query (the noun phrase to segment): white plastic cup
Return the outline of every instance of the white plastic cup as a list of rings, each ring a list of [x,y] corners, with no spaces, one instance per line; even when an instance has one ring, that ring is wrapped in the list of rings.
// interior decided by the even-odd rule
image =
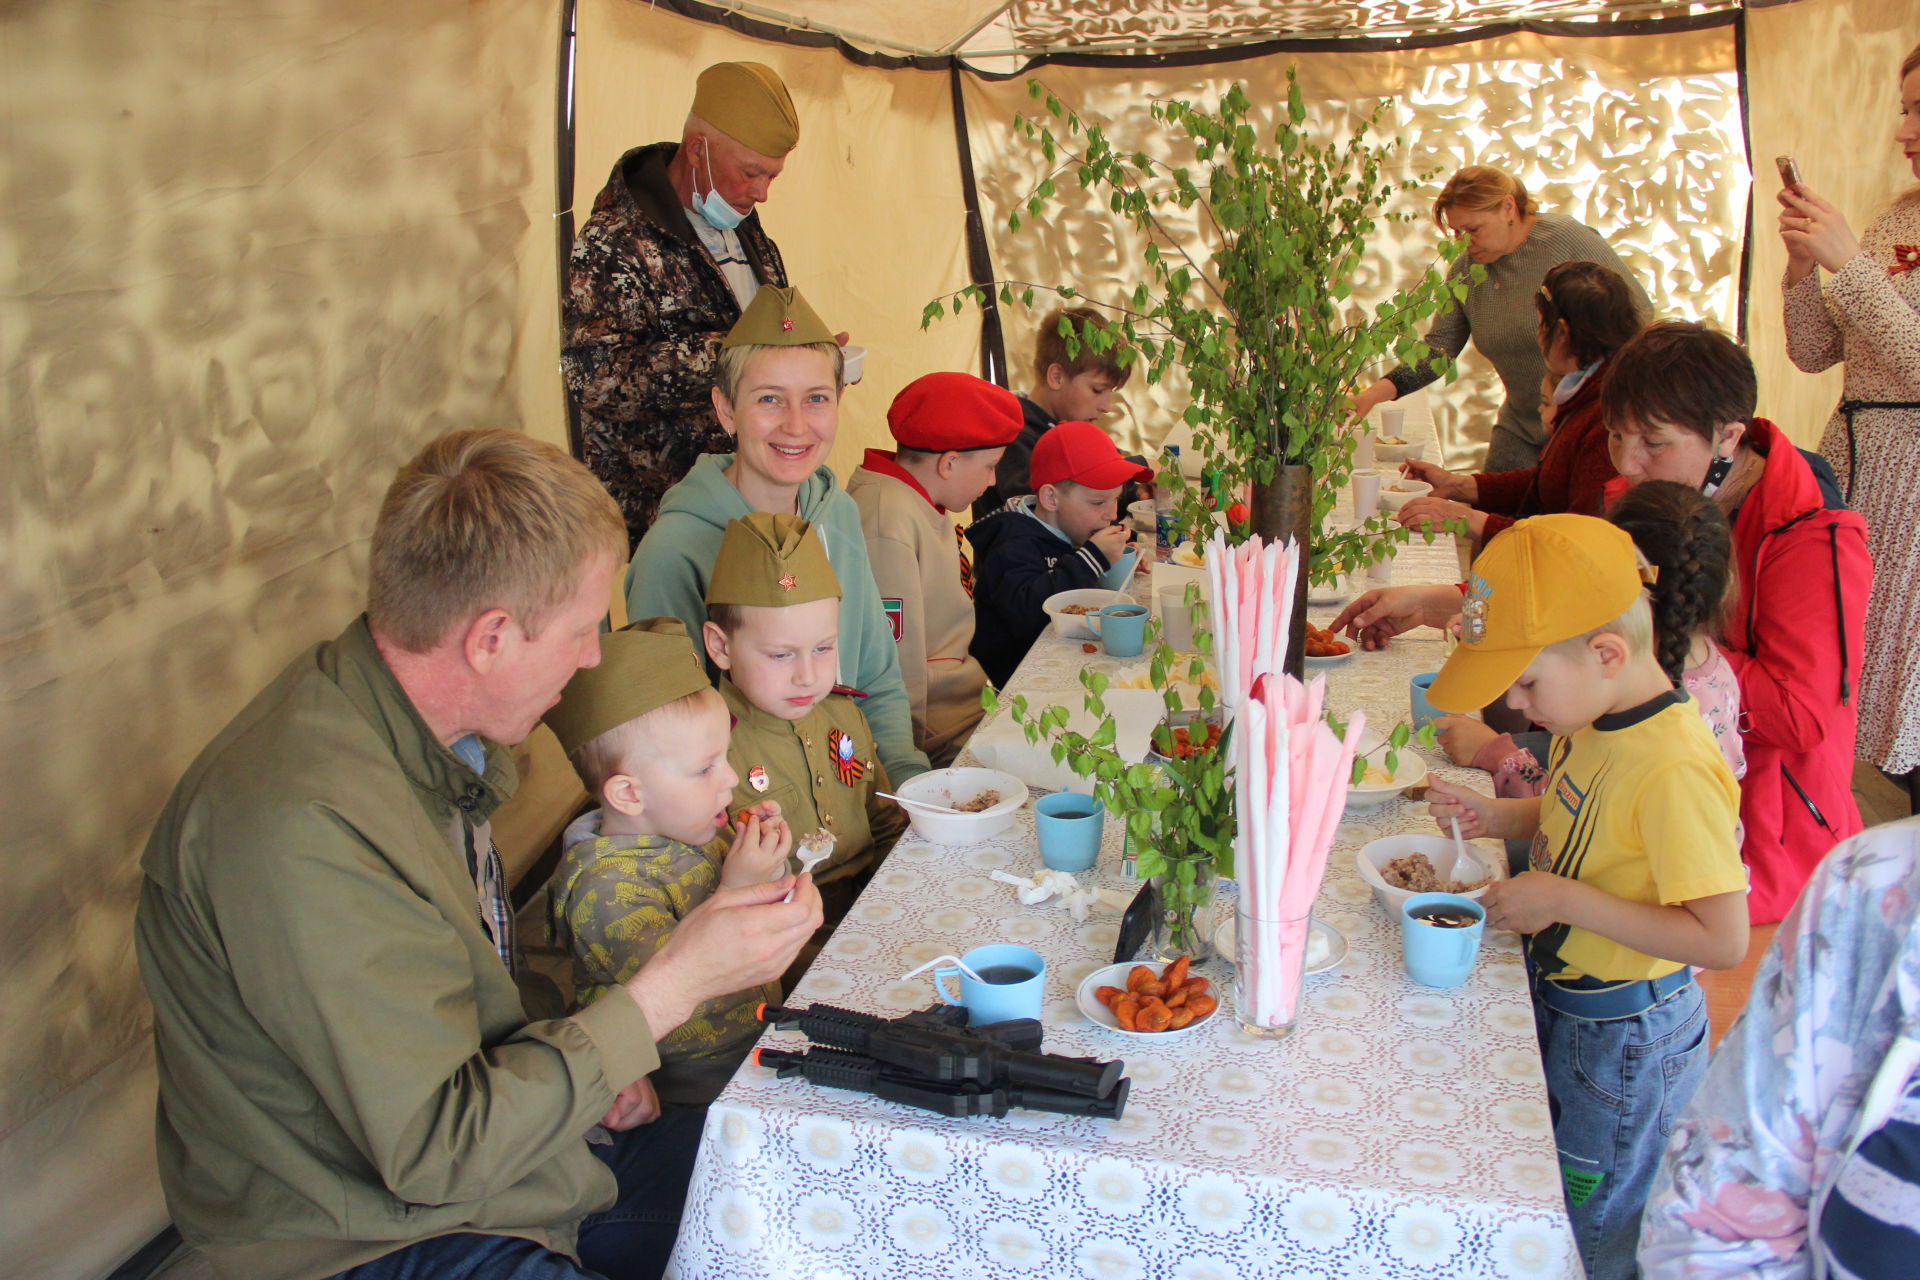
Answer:
[[[1403,432],[1405,413],[1404,407],[1394,406],[1385,406],[1381,412],[1381,435],[1385,437],[1393,437],[1405,440]]]
[[[1395,554],[1394,548],[1389,544],[1383,543],[1376,547],[1366,569],[1366,578],[1369,583],[1376,586],[1383,586],[1391,583],[1393,562]]]
[[[1356,524],[1364,523],[1377,512],[1383,476],[1380,471],[1372,469],[1354,470],[1351,478],[1353,498],[1353,507]]]
[[[862,380],[864,369],[864,358],[867,353],[867,348],[861,345],[851,344],[842,347],[843,370],[842,381],[844,385],[854,385]]]
[[[1370,470],[1377,466],[1375,447],[1375,433],[1370,425],[1363,425],[1356,438],[1356,445],[1353,457],[1353,467],[1358,470]]]
[[[1192,652],[1194,648],[1194,630],[1190,613],[1185,598],[1185,584],[1164,585],[1156,592],[1161,614],[1164,638],[1176,652]]]

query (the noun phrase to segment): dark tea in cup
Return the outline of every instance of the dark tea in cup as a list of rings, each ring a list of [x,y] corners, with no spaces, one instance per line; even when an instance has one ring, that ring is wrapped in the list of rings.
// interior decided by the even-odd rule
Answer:
[[[1479,917],[1465,910],[1446,908],[1436,908],[1416,913],[1411,917],[1417,922],[1439,928],[1468,928],[1479,922]]]
[[[998,985],[1014,984],[1027,981],[1036,975],[1033,970],[1019,965],[988,965],[976,970],[980,980],[986,983]]]

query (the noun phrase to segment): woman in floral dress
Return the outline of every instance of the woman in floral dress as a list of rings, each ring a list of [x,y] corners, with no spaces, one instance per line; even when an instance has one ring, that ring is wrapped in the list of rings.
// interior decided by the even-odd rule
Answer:
[[[1843,400],[1828,423],[1819,451],[1833,464],[1850,503],[1867,521],[1875,582],[1867,615],[1866,657],[1854,703],[1859,708],[1858,755],[1904,783],[1920,812],[1920,593],[1913,588],[1920,572],[1920,346],[1920,188],[1903,195],[1856,239],[1838,209],[1803,185],[1781,190],[1779,228],[1790,259],[1785,278],[1785,318],[1789,356],[1802,371],[1818,372],[1844,360]],[[1898,141],[1915,176],[1920,178],[1920,46],[1901,63]],[[1823,287],[1816,266],[1830,273]]]

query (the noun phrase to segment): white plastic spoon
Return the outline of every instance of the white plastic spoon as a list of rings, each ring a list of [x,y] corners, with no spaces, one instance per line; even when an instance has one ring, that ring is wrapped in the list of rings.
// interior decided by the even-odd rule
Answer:
[[[927,811],[948,814],[965,815],[968,811],[921,800],[906,798],[893,793],[875,791],[874,795],[884,798],[891,799],[904,806],[923,809]]]

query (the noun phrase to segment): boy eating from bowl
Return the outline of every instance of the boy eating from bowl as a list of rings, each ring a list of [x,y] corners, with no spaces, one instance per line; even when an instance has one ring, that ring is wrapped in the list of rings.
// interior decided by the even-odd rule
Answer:
[[[1062,422],[1042,436],[1031,457],[1031,476],[1037,489],[970,526],[966,535],[976,551],[975,632],[971,648],[994,685],[1003,685],[1048,623],[1043,603],[1056,592],[1085,588],[1125,589],[1135,566],[1136,552],[1129,546],[1130,532],[1115,522],[1121,487],[1130,480],[1152,480],[1152,471],[1122,457],[1109,438],[1090,422]]]
[[[1746,881],[1735,838],[1738,787],[1702,718],[1667,678],[1653,649],[1651,614],[1633,541],[1624,530],[1588,515],[1547,515],[1520,522],[1490,541],[1469,578],[1458,645],[1428,692],[1435,707],[1463,713],[1499,695],[1554,734],[1546,792],[1530,799],[1495,799],[1445,782],[1430,783],[1430,812],[1443,821],[1458,817],[1463,835],[1532,839],[1531,869],[1485,890],[1488,925],[1527,934],[1526,955],[1567,1203],[1587,1273],[1598,1280],[1632,1276],[1640,1215],[1665,1142],[1661,1124],[1688,1100],[1704,1071],[1708,1048],[1705,1005],[1690,966],[1725,969],[1741,963],[1747,946]]]
[[[905,823],[898,809],[875,793],[893,790],[860,705],[836,686],[841,586],[819,538],[807,521],[791,515],[756,512],[729,522],[707,584],[706,654],[722,674],[718,691],[734,721],[727,762],[738,777],[732,797],[736,810],[773,801],[802,844],[832,847],[813,875],[823,898],[823,924],[788,972],[784,985],[789,991],[880,864]]]
[[[988,676],[968,650],[974,634],[973,571],[965,540],[950,513],[964,511],[993,480],[995,466],[1023,423],[1019,403],[1011,391],[964,372],[935,372],[910,382],[893,400],[886,419],[898,447],[894,453],[870,448],[846,489],[859,509],[872,573],[897,641],[900,668],[912,709],[916,744],[937,768],[950,764],[984,714],[980,696]]]
[[[666,942],[679,920],[722,887],[765,882],[784,874],[791,835],[776,806],[767,803],[744,815],[723,861],[717,835],[728,823],[727,809],[735,779],[727,763],[728,717],[679,619],[648,619],[602,637],[600,665],[579,669],[545,719],[599,807],[576,819],[563,836],[564,855],[552,883],[550,917],[555,939],[571,953],[577,1000],[584,1006],[637,972]],[[772,983],[705,1002],[659,1045],[661,1065],[646,1079],[660,1104],[702,1106],[717,1096],[763,1030],[755,1008],[779,993]]]

